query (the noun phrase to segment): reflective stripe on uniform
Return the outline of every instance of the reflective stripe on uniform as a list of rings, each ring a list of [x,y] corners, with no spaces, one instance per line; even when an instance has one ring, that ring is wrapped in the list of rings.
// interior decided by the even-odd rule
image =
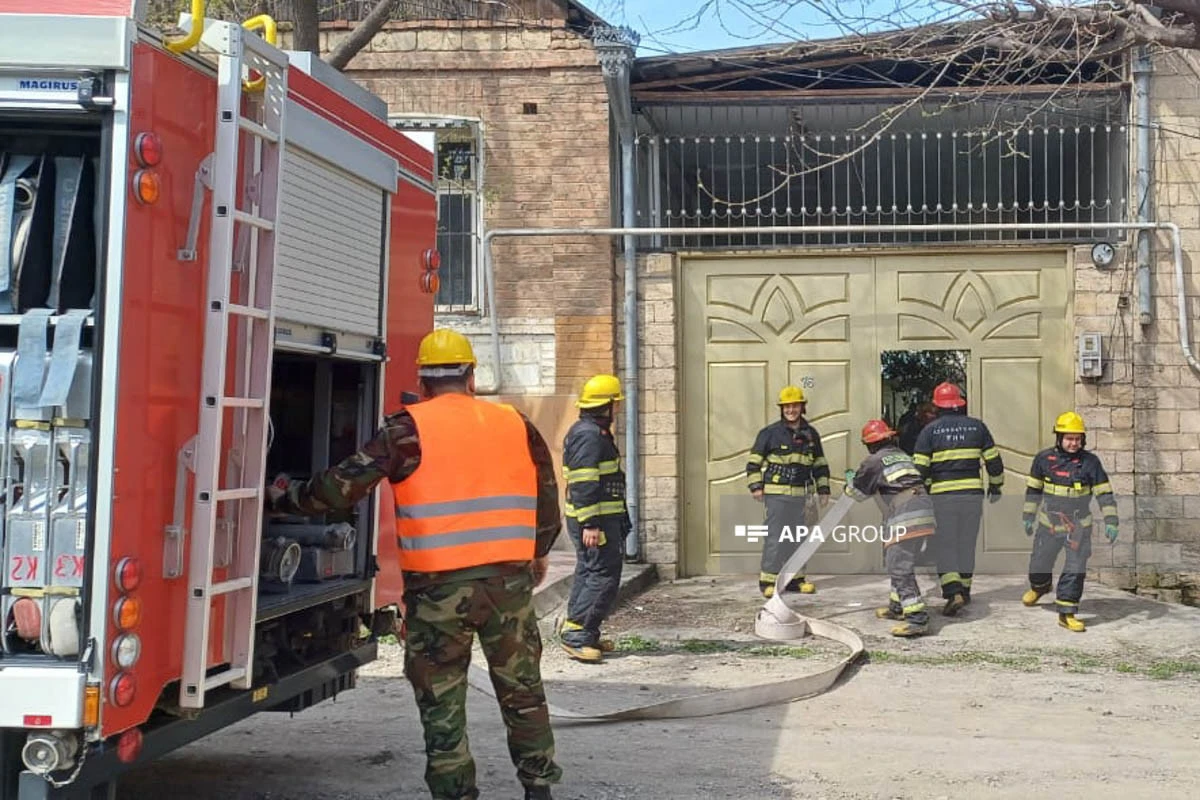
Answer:
[[[964,479],[935,481],[930,484],[929,493],[936,494],[956,491],[969,490],[983,490],[983,481],[979,478],[966,478]]]
[[[930,458],[930,463],[938,463],[957,460],[976,460],[982,457],[982,452],[980,448],[960,448],[937,451],[933,453]]]
[[[536,497],[513,495],[501,495],[460,500],[395,506],[396,517],[407,519],[420,519],[486,511],[521,510],[536,510]]]
[[[490,527],[432,534],[417,538],[402,537],[399,541],[402,550],[411,551],[418,551],[472,544],[480,544],[518,539],[527,539],[532,541],[536,539],[536,527],[531,525],[513,525],[509,526]]]
[[[604,501],[581,508],[576,508],[567,501],[564,512],[566,517],[588,519],[598,516],[620,514],[625,513],[626,507],[624,501]]]

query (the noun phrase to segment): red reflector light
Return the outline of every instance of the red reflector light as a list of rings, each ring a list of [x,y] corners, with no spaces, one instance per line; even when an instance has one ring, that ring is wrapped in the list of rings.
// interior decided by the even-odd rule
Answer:
[[[420,283],[421,291],[428,294],[436,294],[440,286],[440,277],[434,272],[427,272],[421,275]]]
[[[110,698],[114,705],[121,707],[127,706],[132,702],[136,688],[136,682],[134,676],[130,673],[120,673],[112,682],[110,686]]]
[[[124,763],[130,763],[136,759],[140,754],[143,744],[143,735],[139,728],[134,728],[124,732],[118,739],[117,744],[117,756],[120,761]]]
[[[143,574],[142,568],[139,559],[127,557],[120,560],[115,567],[114,576],[116,586],[124,592],[134,591],[140,584]]]
[[[439,251],[433,247],[425,251],[423,258],[424,264],[427,269],[435,271],[439,269],[441,261]]]
[[[51,727],[53,723],[52,716],[46,715],[24,715],[23,720],[23,725],[30,728],[37,727]]]
[[[151,132],[143,132],[136,136],[134,144],[134,154],[140,166],[145,167],[156,166],[161,162],[163,153],[161,141],[157,135]]]

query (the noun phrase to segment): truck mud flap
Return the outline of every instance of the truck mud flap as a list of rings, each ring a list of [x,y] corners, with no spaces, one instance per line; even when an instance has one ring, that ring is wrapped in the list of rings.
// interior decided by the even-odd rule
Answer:
[[[794,642],[811,635],[831,640],[847,647],[849,652],[836,664],[820,671],[765,684],[728,689],[600,714],[585,714],[548,704],[551,718],[570,723],[591,723],[692,718],[722,714],[791,702],[816,696],[832,688],[849,665],[856,661],[865,650],[862,640],[853,630],[829,621],[800,615],[781,599],[783,589],[800,571],[820,546],[822,539],[809,537],[797,550],[780,571],[773,596],[758,613],[755,622],[755,635],[771,641]],[[855,503],[852,498],[843,494],[818,523],[823,530],[836,526]],[[494,698],[495,694],[487,671],[472,665],[468,677],[470,686]]]

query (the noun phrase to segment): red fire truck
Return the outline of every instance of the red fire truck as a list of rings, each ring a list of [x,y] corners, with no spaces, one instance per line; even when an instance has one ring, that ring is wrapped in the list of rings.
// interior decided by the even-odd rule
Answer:
[[[313,519],[266,515],[265,482],[277,470],[301,477],[349,455],[415,384],[416,344],[431,327],[438,266],[432,157],[388,123],[386,104],[309,54],[279,50],[269,17],[234,23],[206,19],[197,0],[170,39],[140,23],[137,0],[0,0],[0,410],[0,799],[104,796],[122,772],[259,711],[297,711],[354,686],[357,668],[375,657],[377,635],[391,628],[399,592],[391,505],[377,492],[350,512]]]

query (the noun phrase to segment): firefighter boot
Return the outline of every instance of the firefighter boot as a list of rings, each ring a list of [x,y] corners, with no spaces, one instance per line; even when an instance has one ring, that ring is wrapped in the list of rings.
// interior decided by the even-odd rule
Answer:
[[[600,638],[597,643],[597,648],[603,653],[613,652],[616,648],[613,640],[608,638]]]
[[[571,645],[565,642],[560,642],[563,649],[569,656],[576,660],[587,663],[600,663],[603,658],[603,654],[600,648],[585,645],[581,646],[577,646]]]
[[[881,619],[885,619],[889,620],[900,621],[904,619],[903,607],[896,601],[890,601],[888,606],[875,609],[876,618]]]
[[[952,617],[965,607],[966,603],[964,596],[961,594],[955,594],[948,598],[942,612],[944,616]]]
[[[543,786],[525,786],[524,800],[553,800],[549,787]]]
[[[816,590],[814,584],[807,582],[805,576],[795,576],[787,585],[785,588],[788,591],[794,591],[803,594],[814,594]]]
[[[896,637],[907,638],[919,636],[924,634],[928,631],[928,626],[927,622],[919,622],[909,619],[895,626],[891,630],[891,634]]]
[[[1059,614],[1059,625],[1073,632],[1085,632],[1086,626],[1084,622],[1076,618],[1074,614]]]
[[[1022,595],[1022,603],[1029,608],[1035,606],[1040,598],[1048,592],[1045,590],[1035,589],[1031,588]]]
[[[559,628],[560,645],[566,653],[576,660],[589,663],[596,663],[601,661],[604,656],[599,646],[570,644],[564,635],[570,632],[582,630],[582,626],[570,620],[564,620]]]

